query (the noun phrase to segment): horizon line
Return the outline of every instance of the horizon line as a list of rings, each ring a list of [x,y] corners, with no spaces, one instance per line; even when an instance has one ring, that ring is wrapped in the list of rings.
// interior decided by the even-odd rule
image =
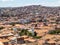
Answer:
[[[50,7],[60,7],[60,6],[51,6],[41,5],[37,4],[35,5],[30,5],[18,6],[13,6],[7,7],[9,6],[4,6],[0,7],[1,8],[15,8],[13,7],[17,8],[15,7],[21,7],[32,6],[39,6]]]

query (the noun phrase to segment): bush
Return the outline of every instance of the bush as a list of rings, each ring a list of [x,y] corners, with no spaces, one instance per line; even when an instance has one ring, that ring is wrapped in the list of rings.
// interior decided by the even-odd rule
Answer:
[[[60,33],[60,29],[55,29],[57,30],[53,30],[49,31],[49,34],[59,34]]]
[[[26,30],[28,29],[22,29],[20,33],[19,31],[19,35],[26,35],[30,33]]]
[[[19,32],[20,37],[21,36],[25,35],[30,36],[37,39],[41,38],[39,35],[38,37],[36,32],[34,32],[34,35],[26,29],[22,29],[24,30],[21,30],[21,32]]]

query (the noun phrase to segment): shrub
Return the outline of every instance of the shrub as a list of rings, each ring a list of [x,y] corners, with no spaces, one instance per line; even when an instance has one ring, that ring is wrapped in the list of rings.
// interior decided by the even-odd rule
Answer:
[[[60,33],[60,29],[55,29],[57,30],[53,30],[49,31],[49,34],[59,34]]]
[[[21,36],[25,35],[30,36],[34,38],[39,39],[42,37],[36,35],[38,34],[35,32],[34,31],[34,35],[26,29],[22,29],[20,33],[19,31],[19,35]]]

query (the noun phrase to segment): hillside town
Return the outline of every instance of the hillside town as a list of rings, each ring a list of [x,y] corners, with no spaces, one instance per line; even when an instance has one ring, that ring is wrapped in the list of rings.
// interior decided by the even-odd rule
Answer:
[[[20,7],[12,8],[0,8],[0,45],[60,45],[60,9],[59,11],[60,8],[58,7],[53,7],[55,8],[51,7],[46,7],[38,5],[37,6],[35,5],[31,6]]]

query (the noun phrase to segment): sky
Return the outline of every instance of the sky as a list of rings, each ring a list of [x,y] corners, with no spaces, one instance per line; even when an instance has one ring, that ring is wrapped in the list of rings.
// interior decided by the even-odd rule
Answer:
[[[37,5],[48,6],[55,7],[56,6],[60,6],[60,0],[0,0],[0,7],[18,7],[31,5]]]

